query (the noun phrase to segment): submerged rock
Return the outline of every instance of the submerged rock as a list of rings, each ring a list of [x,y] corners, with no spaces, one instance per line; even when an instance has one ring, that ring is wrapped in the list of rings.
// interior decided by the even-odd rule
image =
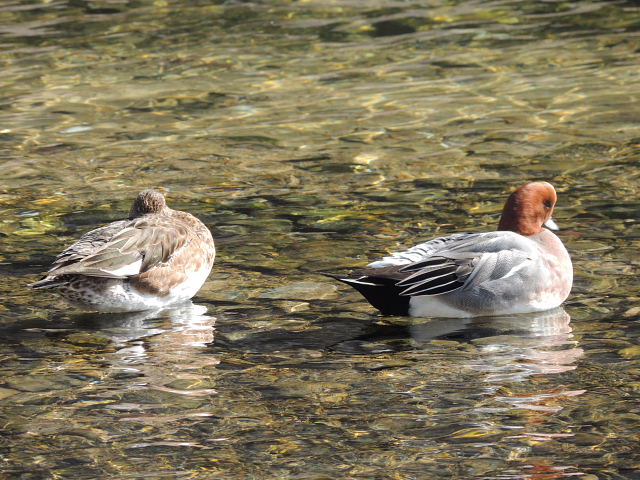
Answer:
[[[282,299],[309,300],[327,298],[333,295],[337,290],[337,286],[326,282],[319,282],[305,281],[285,285],[263,292],[259,298]]]

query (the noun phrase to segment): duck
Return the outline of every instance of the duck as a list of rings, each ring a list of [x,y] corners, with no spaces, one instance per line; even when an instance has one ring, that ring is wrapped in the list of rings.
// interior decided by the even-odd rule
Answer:
[[[535,181],[520,186],[507,197],[496,231],[454,233],[426,241],[406,250],[390,254],[348,275],[325,274],[354,288],[374,307],[384,315],[400,315],[418,317],[441,317],[458,318],[532,313],[556,308],[566,300],[572,287],[573,271],[570,255],[561,240],[551,231],[559,229],[551,217],[557,201],[556,189],[549,182]]]
[[[133,202],[128,218],[110,223],[85,233],[79,240],[65,249],[56,257],[44,278],[29,285],[35,290],[54,290],[68,302],[84,310],[102,312],[129,312],[159,309],[191,299],[200,289],[212,270],[216,252],[213,236],[205,224],[190,213],[171,209],[162,193],[151,189],[139,192]]]

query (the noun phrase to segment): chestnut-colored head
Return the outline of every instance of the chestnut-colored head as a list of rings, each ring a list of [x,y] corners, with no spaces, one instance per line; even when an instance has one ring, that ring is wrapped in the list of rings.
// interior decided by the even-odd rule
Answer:
[[[556,192],[554,188],[550,183],[544,182],[531,182],[521,186],[510,195],[504,206],[498,229],[502,231],[508,230],[527,236],[534,235],[541,232],[543,228],[543,224],[549,220],[551,216],[557,200]]]
[[[140,192],[134,201],[129,214],[130,218],[136,218],[146,214],[157,213],[163,211],[166,207],[166,202],[164,197],[160,192],[149,189]]]

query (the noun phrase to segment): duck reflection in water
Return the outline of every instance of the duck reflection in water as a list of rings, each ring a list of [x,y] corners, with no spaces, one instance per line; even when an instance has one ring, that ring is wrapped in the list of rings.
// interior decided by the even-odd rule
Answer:
[[[532,375],[539,374],[554,374],[576,369],[575,361],[585,353],[573,337],[570,318],[564,308],[560,307],[552,310],[530,314],[513,315],[467,319],[415,319],[410,323],[409,328],[412,339],[420,345],[427,345],[431,340],[464,338],[477,348],[477,353],[465,364],[470,368],[486,374],[485,383],[498,383],[508,381],[521,381]]]
[[[444,348],[453,358],[443,357],[452,367],[446,381],[438,380],[410,393],[417,401],[434,405],[434,411],[465,405],[464,416],[457,419],[456,430],[449,436],[457,441],[483,441],[487,445],[499,445],[511,459],[510,468],[513,478],[565,478],[564,471],[569,468],[579,470],[577,465],[556,464],[552,457],[540,457],[531,452],[531,446],[554,440],[559,441],[575,435],[560,412],[586,391],[567,388],[567,378],[561,375],[577,368],[576,363],[584,353],[573,336],[569,316],[563,308],[533,314],[465,319],[414,320],[409,327],[414,344],[426,349]],[[438,382],[447,386],[452,398],[461,395],[460,404],[446,396],[439,398],[432,393],[432,387],[438,388]],[[452,349],[447,343],[441,344],[433,340],[456,340],[472,347]],[[543,474],[539,477],[533,474],[537,471]]]
[[[169,308],[147,311],[116,314],[82,314],[77,317],[80,324],[98,329],[112,340],[118,349],[116,353],[122,361],[135,363],[140,361],[152,354],[165,357],[173,355],[180,355],[186,350],[202,348],[214,341],[214,334],[216,318],[207,314],[207,307],[203,305],[197,305],[189,301]]]
[[[152,311],[118,314],[84,314],[78,318],[79,327],[95,328],[113,342],[115,349],[106,349],[101,356],[103,378],[109,379],[104,384],[100,382],[93,388],[91,400],[95,397],[106,403],[109,410],[119,412],[113,416],[119,421],[140,422],[151,430],[160,425],[209,415],[207,408],[189,402],[194,398],[206,398],[218,393],[213,387],[211,373],[220,362],[215,356],[203,354],[207,345],[214,341],[215,317],[207,314],[207,307],[189,301],[169,308]],[[132,446],[173,445],[174,439],[161,436]]]

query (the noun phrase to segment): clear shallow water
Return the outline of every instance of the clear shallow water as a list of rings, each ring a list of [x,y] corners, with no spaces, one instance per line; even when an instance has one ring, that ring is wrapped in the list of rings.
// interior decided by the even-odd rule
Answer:
[[[640,12],[634,2],[356,2],[54,2],[5,2],[0,8],[0,160],[4,177],[0,194],[0,427],[0,475],[9,478],[349,478],[638,479],[639,368],[638,253],[639,38]],[[493,228],[508,189],[533,178],[552,181],[561,194],[555,216],[575,263],[575,290],[563,310],[538,315],[464,320],[380,318],[356,294],[316,274],[359,266],[387,251],[450,231]],[[171,205],[197,214],[211,226],[218,241],[219,257],[210,280],[189,307],[148,315],[113,316],[75,313],[56,297],[25,289],[63,246],[95,225],[122,217],[138,189],[164,186]]]

